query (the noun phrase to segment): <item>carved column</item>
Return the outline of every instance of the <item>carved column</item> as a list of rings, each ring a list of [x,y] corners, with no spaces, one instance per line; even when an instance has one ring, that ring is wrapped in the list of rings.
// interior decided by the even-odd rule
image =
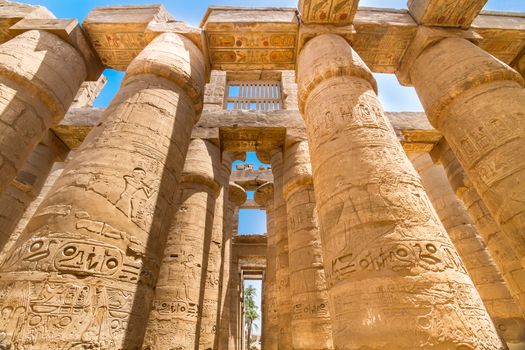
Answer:
[[[289,250],[290,290],[292,307],[292,331],[293,349],[329,349],[333,348],[331,323],[328,302],[328,296],[317,216],[312,179],[310,159],[307,141],[301,141],[287,147],[285,152],[284,169],[284,197],[286,201]]]
[[[451,239],[458,251],[497,329],[507,343],[521,343],[525,341],[525,321],[520,309],[513,299],[485,244],[470,219],[463,204],[458,200],[449,183],[444,169],[440,165],[435,165],[428,153],[410,155],[412,161],[421,178],[427,193],[439,217]]]
[[[511,242],[511,245],[525,268],[525,185],[525,102],[525,92],[523,80],[520,74],[464,38],[442,38],[427,39],[432,43],[419,49],[417,57],[410,62],[409,76],[418,94],[430,121],[444,136],[476,189],[502,230]]]
[[[476,191],[450,148],[446,142],[442,141],[432,154],[437,157],[442,163],[447,175],[452,188],[458,197],[464,204],[470,216],[487,246],[515,300],[521,308],[522,315],[525,315],[525,269],[520,263],[510,244],[500,230],[497,224]]]
[[[81,55],[76,49],[54,34],[40,30],[32,30],[23,33],[0,45],[0,193],[4,190],[13,180],[36,145],[42,138],[45,132],[51,125],[56,124],[62,119],[87,75],[87,68]]]
[[[203,281],[206,257],[205,246],[210,237],[220,188],[217,178],[220,153],[218,147],[207,141],[195,139],[190,143],[182,175],[181,190],[179,194],[178,205],[169,230],[158,281],[156,286],[154,301],[150,315],[143,350],[178,348],[194,349],[198,337],[200,311],[202,307]]]
[[[88,136],[35,214],[0,268],[0,282],[1,308],[11,307],[13,312],[5,316],[2,326],[3,344],[29,349],[86,347],[109,349],[132,349],[142,343],[166,236],[168,221],[190,138],[193,123],[198,119],[204,82],[204,66],[202,54],[191,41],[177,34],[163,34],[156,37],[130,64],[119,92],[105,112],[102,121]]]
[[[206,278],[202,281],[204,285],[204,290],[200,322],[199,348],[202,350],[217,349],[219,342],[218,333],[220,322],[220,305],[223,298],[221,289],[225,288],[223,276],[224,268],[223,270],[224,254],[228,252],[225,246],[224,217],[229,201],[228,197],[229,191],[229,182],[234,155],[229,152],[224,152],[222,156],[222,162],[218,159],[219,167],[217,180],[220,187],[220,191],[216,202],[213,220],[211,235],[209,239],[205,244],[205,255],[208,260],[204,262]]]
[[[276,262],[277,302],[277,309],[279,330],[278,334],[278,346],[279,350],[290,350],[293,348],[292,341],[291,322],[292,316],[292,306],[290,297],[289,266],[289,258],[286,203],[283,196],[283,180],[284,172],[283,155],[281,151],[273,151],[271,155],[270,161],[274,178],[273,217],[276,234]]]
[[[278,299],[278,291],[276,270],[277,264],[277,230],[274,219],[274,187],[273,183],[267,183],[257,188],[254,196],[255,202],[266,209],[267,228],[266,271],[264,275],[263,296],[264,303],[262,313],[263,317],[262,328],[262,349],[269,350],[277,350],[279,342],[279,331],[278,308],[277,297]]]
[[[221,299],[221,310],[219,338],[219,350],[235,349],[235,342],[238,336],[236,333],[238,318],[236,305],[232,302],[235,295],[238,285],[236,285],[235,275],[236,271],[233,264],[232,239],[234,213],[236,208],[246,201],[247,196],[245,190],[241,187],[230,181],[228,191],[228,200],[224,212],[224,244],[223,269],[223,275],[222,279],[223,289]]]
[[[48,174],[37,197],[29,204],[12,232],[5,243],[0,254],[0,265],[1,265],[7,253],[18,239],[29,221],[36,211],[64,169],[64,162],[55,162]],[[4,194],[8,193],[9,189]]]
[[[426,348],[505,349],[483,304],[454,247],[432,209],[418,176],[404,152],[391,126],[385,116],[375,91],[375,82],[370,71],[357,54],[342,37],[326,33],[308,41],[299,55],[298,64],[298,82],[300,94],[300,109],[305,120],[312,162],[314,188],[319,216],[324,261],[329,291],[334,347],[341,349],[399,349]]]
[[[15,179],[0,196],[0,250],[2,250],[7,242],[11,237],[17,225],[30,204],[39,194],[54,164],[58,157],[58,148],[53,146],[51,142],[42,142],[37,145]],[[59,155],[64,156],[64,154]]]

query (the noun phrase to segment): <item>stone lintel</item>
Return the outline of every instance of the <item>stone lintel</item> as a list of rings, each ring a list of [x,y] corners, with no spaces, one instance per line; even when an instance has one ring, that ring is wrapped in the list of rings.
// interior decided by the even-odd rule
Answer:
[[[233,170],[231,174],[230,181],[232,181],[244,188],[247,191],[254,191],[260,186],[264,184],[269,182],[273,182],[273,177],[272,170],[268,168],[264,170],[252,169],[237,170]],[[261,207],[261,205],[257,205],[257,209]]]
[[[265,8],[209,7],[200,25],[201,29],[193,28],[175,19],[160,5],[141,6],[116,6],[95,8],[84,21],[84,27],[105,66],[124,71],[130,61],[158,34],[164,32],[175,32],[186,36],[201,48],[213,69],[232,71],[267,70],[289,70],[294,69],[298,52],[309,38],[328,32],[336,33],[346,38],[373,72],[386,73],[396,72],[406,51],[416,34],[418,25],[407,10],[362,7],[358,9],[352,23],[310,22],[300,21],[294,8]],[[510,64],[525,44],[525,18],[520,14],[492,12],[482,12],[474,21],[471,28],[483,36],[479,44],[483,49]],[[453,34],[459,28],[441,27],[443,31]]]
[[[107,79],[102,73],[97,81],[85,81],[81,86],[70,108],[82,108],[86,107],[88,108],[92,107],[95,100],[103,89],[107,82]]]
[[[55,17],[48,9],[42,6],[35,6],[14,2],[2,1],[0,4],[0,44],[11,39],[15,34],[9,30],[16,23],[25,18],[31,18],[54,19]]]
[[[258,265],[264,269],[266,265],[266,255],[267,235],[263,234],[246,234],[242,235],[234,235],[232,241],[234,250],[239,258],[239,263],[243,260],[250,260],[254,259],[265,263],[258,263],[252,262],[248,262],[243,264],[243,268],[252,268],[257,270]]]
[[[420,26],[417,30],[415,37],[403,57],[399,67],[395,74],[402,85],[409,86],[412,84],[410,74],[412,66],[422,52],[428,47],[443,39],[451,37],[457,37],[469,40],[477,44],[482,39],[480,35],[471,30],[465,30],[449,28],[445,29],[441,28]]]
[[[265,254],[260,254],[263,246],[262,244],[255,246],[236,245],[234,241],[234,248],[238,249],[237,252],[239,257],[238,262],[239,268],[243,271],[243,275],[245,279],[256,279],[262,277],[262,273],[266,268],[266,258]],[[266,244],[264,244],[264,249],[266,249]]]
[[[91,39],[94,47],[98,53],[103,63],[106,67],[118,70],[125,70],[129,63],[159,34],[163,32],[174,32],[186,36],[205,52],[202,31],[175,20],[162,5],[146,5],[142,6],[117,6],[97,7],[90,12],[83,22],[83,26]]]
[[[299,0],[298,8],[301,15],[301,19],[303,23],[311,24],[312,23],[323,24],[346,25],[351,24],[357,11],[359,0]]]
[[[512,64],[520,58],[525,48],[525,14],[521,13],[510,13],[485,11],[475,19],[471,27],[474,30],[484,38],[479,44],[479,47],[490,53],[507,64]]]
[[[56,135],[54,131],[48,130],[40,142],[41,144],[45,145],[51,149],[56,158],[55,160],[61,162],[65,161],[71,149]]]
[[[239,206],[239,209],[261,210],[263,210],[266,208],[260,206],[259,204],[254,201],[256,200],[251,199],[247,199],[246,201]],[[250,191],[250,189],[245,189],[248,191]]]
[[[60,139],[64,143],[71,149],[75,149],[79,147],[93,127],[97,125],[101,119],[104,109],[98,108],[71,108],[66,114],[60,124],[53,127],[53,131]]]
[[[351,39],[351,44],[372,71],[380,73],[394,73],[398,66],[406,50],[412,41],[416,33],[417,28],[417,24],[406,10],[367,8],[365,7],[358,10],[354,23],[357,34]]]
[[[456,27],[465,29],[469,28],[474,19],[479,15],[487,0],[408,0],[408,8],[410,13],[417,22],[422,25],[429,26]]]
[[[265,158],[271,150],[306,139],[306,133],[303,121],[298,111],[286,110],[268,112],[258,111],[226,110],[215,110],[213,111],[204,111],[201,118],[192,131],[192,138],[206,139],[217,145],[221,144],[224,151],[242,152],[251,151],[256,151],[261,161],[269,163]],[[441,138],[441,134],[431,126],[423,112],[385,112],[407,152],[429,152]],[[99,108],[71,108],[60,124],[52,129],[56,135],[71,149],[77,149],[91,129],[100,122],[104,110]]]
[[[209,7],[201,23],[201,28],[206,31],[207,42],[212,69],[225,70],[241,70],[264,69],[285,70],[294,68],[298,27],[299,22],[296,15],[296,9],[290,8],[254,8],[232,7]]]
[[[96,52],[82,29],[76,19],[44,19],[24,18],[9,28],[15,36],[16,35],[32,30],[42,30],[47,31],[56,35],[74,47],[81,55],[86,65],[87,71],[86,81],[97,81],[101,75],[104,68]]]

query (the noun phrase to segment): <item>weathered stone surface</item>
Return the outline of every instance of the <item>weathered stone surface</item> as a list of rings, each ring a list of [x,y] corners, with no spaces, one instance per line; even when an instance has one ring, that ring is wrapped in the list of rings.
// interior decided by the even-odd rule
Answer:
[[[510,243],[502,232],[470,181],[447,143],[443,140],[433,152],[433,157],[438,159],[443,165],[449,179],[451,185],[456,194],[463,203],[482,237],[504,278],[516,302],[520,305],[522,314],[525,315],[525,268],[521,265],[517,256],[512,248]]]
[[[359,0],[299,0],[298,8],[301,16],[301,20],[305,23],[322,23],[342,25],[352,23],[358,6]]]
[[[270,150],[288,143],[298,142],[307,138],[304,123],[297,110],[285,110],[268,112],[236,110],[204,110],[200,120],[193,129],[192,133],[193,137],[212,140],[217,143],[227,135],[228,139],[226,148],[237,151],[257,151],[261,153],[266,153]],[[414,112],[385,112],[399,139],[406,151],[415,152],[428,152],[442,139],[441,133],[432,127],[424,113]],[[96,108],[70,109],[62,121],[58,126],[53,127],[54,132],[72,149],[79,147],[85,136],[100,120],[103,110]],[[226,128],[226,134],[221,134],[221,128]],[[249,138],[246,129],[252,130]]]
[[[267,237],[266,254],[267,266],[263,282],[263,316],[262,345],[264,349],[271,350],[277,350],[279,346],[279,316],[277,276],[277,247],[278,237],[274,219],[275,215],[274,208],[274,188],[273,183],[269,182],[258,187],[254,195],[255,200],[260,205],[266,209],[267,219]]]
[[[48,175],[38,195],[27,207],[25,211],[0,252],[0,265],[5,260],[6,255],[12,248],[24,230],[27,224],[51,189],[54,184],[63,171],[64,167],[64,162],[55,162]]]
[[[292,313],[291,329],[292,335],[293,349],[332,349],[333,345],[327,286],[322,255],[321,240],[318,223],[312,178],[308,144],[305,140],[289,146],[285,149],[283,191],[286,204],[289,253],[290,289]]]
[[[17,35],[29,31],[36,30],[49,32],[59,37],[67,43],[74,47],[81,56],[84,61],[86,69],[86,80],[91,81],[97,81],[102,73],[103,67],[100,59],[76,19],[43,19],[25,18],[18,22],[11,27],[10,31]]]
[[[277,304],[278,316],[278,348],[289,350],[293,349],[292,331],[292,309],[290,283],[289,254],[287,223],[287,210],[283,192],[284,180],[284,161],[282,152],[279,150],[274,150],[270,155],[270,161],[274,178],[273,217],[274,222],[276,239],[275,243],[276,265]]]
[[[199,325],[206,302],[203,298],[204,290],[208,285],[206,281],[206,271],[208,267],[209,247],[214,227],[213,223],[221,189],[219,182],[220,151],[218,147],[207,141],[195,139],[190,142],[181,180],[181,186],[176,213],[170,226],[166,245],[148,323],[143,349],[164,349],[182,347],[190,349],[196,347],[199,340]]]
[[[91,11],[85,19],[83,25],[103,63],[106,67],[124,71],[131,61],[158,35],[164,32],[186,35],[198,48],[203,49],[200,30],[192,28],[173,18],[162,5],[145,5],[143,6],[119,6],[97,7]]]
[[[50,132],[48,137],[37,145],[24,165],[17,175],[15,179],[0,196],[0,250],[3,250],[7,242],[14,239],[15,230],[31,203],[36,199],[44,186],[54,164],[58,160],[63,160],[68,152]]]
[[[273,176],[272,171],[269,167],[264,170],[247,169],[239,170],[233,170],[231,176],[230,181],[242,186],[245,189],[249,191],[255,191],[259,187],[269,182],[273,182]]]
[[[25,18],[33,18],[52,19],[56,17],[46,8],[42,6],[33,6],[31,5],[8,1],[0,1],[0,43],[3,43],[13,38],[14,34],[10,30],[11,27],[19,21]]]
[[[462,259],[497,329],[507,343],[525,345],[525,320],[519,307],[514,301],[483,240],[469,217],[465,208],[456,196],[449,184],[445,171],[441,165],[435,165],[428,153],[417,153],[409,155],[422,180],[423,185],[439,217]]]
[[[525,267],[525,185],[525,159],[522,155],[525,151],[525,94],[523,78],[514,70],[468,41],[460,38],[446,38],[423,50],[409,70],[410,76],[431,123],[442,133],[481,197],[506,235]]]
[[[95,100],[98,96],[105,85],[108,79],[103,75],[99,75],[101,76],[95,81],[87,81],[83,83],[78,91],[70,108],[79,108],[92,107]]]
[[[369,70],[343,38],[333,35],[324,35],[311,40],[299,55],[298,76],[300,103],[307,128],[312,162],[314,187],[319,215],[324,259],[329,291],[334,347],[344,349],[401,349],[427,347],[436,349],[458,347],[488,349],[505,349],[483,304],[454,247],[431,207],[418,176],[406,156],[383,112],[374,90],[375,83]]]
[[[6,347],[22,346],[28,349],[85,347],[112,349],[133,349],[141,344],[157,278],[166,237],[167,213],[171,210],[193,124],[198,118],[196,110],[202,103],[204,65],[200,51],[187,39],[175,34],[166,34],[158,37],[129,65],[122,87],[104,114],[103,122],[95,129],[77,152],[29,222],[20,238],[8,253],[1,267],[1,273],[2,307],[27,305],[6,316],[3,343]],[[157,140],[153,145],[144,144],[144,139]]]
[[[212,69],[227,70],[276,69],[293,69],[295,60],[295,46],[297,38],[298,21],[294,9],[248,8],[209,7],[201,23],[201,27],[205,29]]]
[[[510,13],[485,11],[473,21],[471,28],[483,37],[478,46],[504,62],[510,64],[516,59],[525,47],[525,15],[521,13]]]
[[[36,145],[50,126],[59,122],[67,111],[86,75],[86,67],[80,54],[71,46],[58,37],[45,31],[33,30],[23,33],[0,45],[0,193],[12,181]]]
[[[240,186],[230,181],[229,183],[227,200],[225,204],[223,230],[223,238],[224,253],[223,255],[221,303],[220,308],[220,325],[218,331],[219,342],[218,347],[219,350],[235,349],[236,339],[240,338],[237,332],[237,325],[239,321],[239,316],[237,312],[237,306],[235,297],[239,287],[238,282],[234,275],[238,272],[234,269],[233,258],[233,244],[232,240],[234,213],[237,208],[245,202],[247,197],[244,189]]]
[[[408,6],[410,13],[419,24],[429,26],[458,27],[465,28],[469,28],[474,19],[477,17],[487,1],[488,0],[408,0]]]

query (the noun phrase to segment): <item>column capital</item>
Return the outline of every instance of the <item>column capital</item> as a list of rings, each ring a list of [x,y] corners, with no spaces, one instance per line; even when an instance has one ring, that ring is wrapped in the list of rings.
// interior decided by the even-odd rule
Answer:
[[[254,198],[255,202],[260,205],[267,208],[273,203],[274,193],[274,184],[270,182],[268,182],[258,187],[256,191],[255,190]]]
[[[323,81],[338,76],[343,76],[347,75],[361,78],[369,82],[377,94],[377,85],[372,73],[364,62],[343,37],[335,34],[322,34],[312,39],[305,44],[298,57],[297,64],[297,77],[299,100],[299,109],[304,115],[304,106],[311,91]]]
[[[228,193],[229,197],[229,201],[238,207],[243,204],[246,200],[247,198],[246,191],[240,186],[233,182],[229,182],[229,189]]]
[[[204,89],[206,77],[205,61],[202,52],[191,40],[180,34],[172,33],[164,33],[159,35],[134,58],[127,68],[123,84],[129,79],[134,76],[146,74],[151,74],[159,76],[175,82],[180,88],[186,92],[193,102],[196,111],[195,115],[197,119],[203,107],[203,103]]]

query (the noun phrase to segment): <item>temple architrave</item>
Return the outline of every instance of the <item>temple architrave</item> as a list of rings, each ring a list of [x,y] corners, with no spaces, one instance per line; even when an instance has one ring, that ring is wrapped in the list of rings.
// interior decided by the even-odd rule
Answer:
[[[46,8],[0,0],[0,350],[309,350],[356,349],[525,350],[525,14],[481,11],[487,0],[409,0],[405,10],[359,7],[359,0],[300,0],[296,8],[209,7],[197,29],[179,20],[160,5],[96,7],[80,25],[75,19],[58,19]],[[373,73],[395,74],[401,85],[414,87],[425,112],[388,112],[382,107]],[[261,342],[247,340],[244,284],[253,280],[262,281]],[[126,71],[120,89],[107,108],[92,107],[105,83],[104,68]],[[257,209],[266,211],[267,234],[238,234],[239,212]],[[249,153],[254,151],[266,167],[232,164]]]

